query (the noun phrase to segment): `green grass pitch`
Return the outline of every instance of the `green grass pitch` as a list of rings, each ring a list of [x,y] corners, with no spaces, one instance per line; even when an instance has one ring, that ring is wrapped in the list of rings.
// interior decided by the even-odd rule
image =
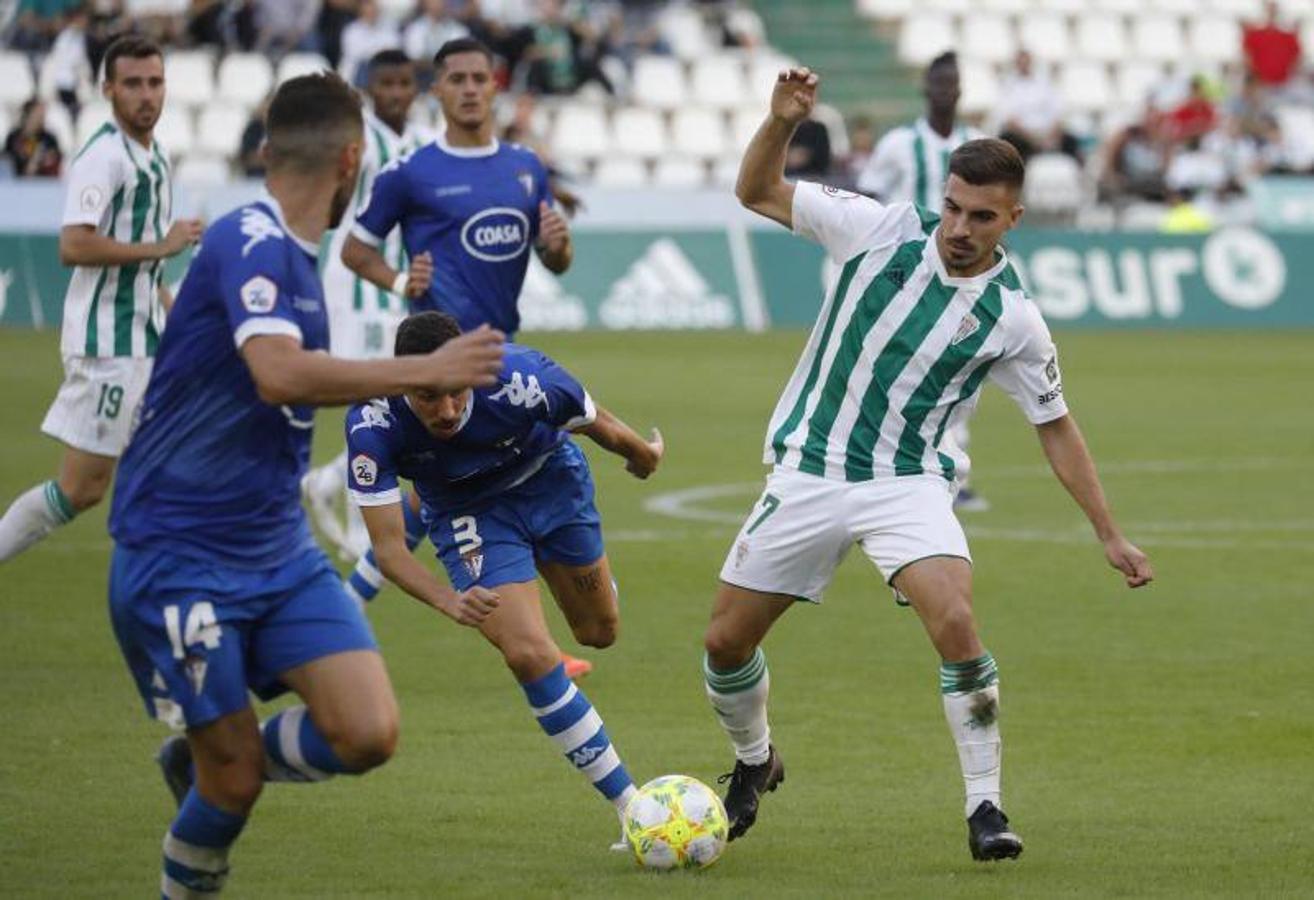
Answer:
[[[935,657],[911,612],[898,609],[861,553],[851,553],[821,607],[792,610],[769,639],[773,735],[788,764],[788,782],[765,800],[757,828],[707,873],[651,876],[605,848],[616,833],[614,816],[539,734],[516,687],[484,641],[390,589],[370,608],[402,704],[404,737],[396,759],[370,776],[316,786],[271,786],[233,856],[232,897],[827,897],[1290,896],[1314,894],[1314,692],[1310,678],[1314,624],[1314,432],[1311,333],[1158,333],[1059,333],[1069,401],[1084,427],[1125,530],[1152,555],[1159,581],[1142,592],[1126,591],[1060,486],[1047,474],[1032,430],[997,388],[988,389],[973,431],[977,484],[994,509],[967,519],[976,560],[976,599],[984,639],[1001,664],[1006,807],[1027,847],[1017,863],[974,865],[967,854],[956,758],[941,715]],[[802,344],[801,333],[533,336],[634,426],[661,425],[669,447],[664,468],[647,484],[628,478],[617,461],[590,450],[624,614],[621,641],[600,654],[586,687],[637,781],[676,771],[710,781],[729,768],[730,751],[703,698],[700,641],[719,567],[739,517],[753,503],[764,424]],[[150,760],[163,730],[145,719],[108,627],[105,594],[109,542],[98,510],[0,571],[0,896],[139,897],[152,894],[171,803]],[[0,502],[50,474],[57,447],[37,431],[59,378],[55,335],[0,332],[0,386],[7,401]],[[739,484],[691,506],[703,519],[678,519],[646,509],[644,503],[671,491]],[[317,457],[337,450],[340,415],[323,414]],[[554,632],[572,650],[558,615]]]

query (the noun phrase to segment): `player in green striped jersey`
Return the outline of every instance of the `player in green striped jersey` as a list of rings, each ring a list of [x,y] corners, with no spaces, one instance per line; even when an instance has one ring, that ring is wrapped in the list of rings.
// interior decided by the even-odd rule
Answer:
[[[805,68],[782,72],[772,95],[770,115],[745,151],[736,192],[746,207],[820,243],[842,269],[769,425],[765,461],[773,466],[762,497],[742,528],[721,572],[721,583],[705,638],[707,694],[737,753],[726,799],[733,840],[755,823],[760,796],[783,780],[783,763],[771,741],[766,712],[769,677],[760,644],[776,619],[798,600],[819,601],[837,566],[852,545],[859,544],[893,589],[916,610],[939,656],[944,711],[958,750],[964,779],[970,850],[975,859],[1015,858],[1023,847],[1000,808],[999,691],[995,661],[982,644],[973,619],[970,554],[952,507],[953,482],[969,469],[966,454],[945,436],[954,423],[968,417],[987,376],[1007,390],[1031,421],[1053,470],[1091,522],[1109,562],[1136,588],[1154,577],[1147,557],[1122,535],[1109,509],[1081,433],[1066,407],[1054,344],[1041,316],[1021,286],[999,241],[1019,221],[1024,165],[1012,146],[992,138],[967,142],[950,156],[942,217],[910,203],[885,205],[863,196],[783,179],[786,148],[798,122],[806,118],[815,101],[818,77]]]
[[[164,262],[198,240],[202,230],[199,220],[173,220],[171,174],[168,158],[152,135],[166,99],[163,62],[160,48],[144,38],[129,35],[114,42],[105,52],[103,90],[114,116],[91,137],[71,164],[59,246],[61,262],[73,268],[64,303],[61,346],[66,378],[43,423],[42,431],[65,444],[58,476],[19,495],[0,521],[0,562],[8,560],[102,499],[109,485],[117,458],[128,441],[137,406],[146,387],[170,297],[161,282]]]

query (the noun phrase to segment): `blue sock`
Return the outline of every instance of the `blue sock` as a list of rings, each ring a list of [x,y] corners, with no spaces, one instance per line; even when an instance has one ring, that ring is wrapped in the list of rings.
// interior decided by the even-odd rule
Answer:
[[[176,817],[165,837],[161,891],[163,898],[191,897],[197,894],[218,894],[222,889],[228,873],[227,860],[229,849],[241,832],[246,822],[246,817],[227,812],[207,802],[193,787],[185,797]]]
[[[265,776],[266,781],[293,782],[306,782],[326,780],[333,775],[354,772],[336,756],[326,739],[318,732],[305,706],[294,706],[279,712],[262,723],[261,727],[267,762]]]
[[[581,690],[565,676],[564,665],[559,665],[536,681],[521,685],[542,729],[557,745],[570,763],[586,777],[600,793],[620,810],[627,804],[635,789],[629,775],[610,741],[601,719]]]
[[[355,568],[348,577],[345,585],[349,593],[362,603],[368,602],[375,598],[382,588],[385,579],[378,568],[375,556],[371,548],[359,559]],[[404,520],[406,548],[413,551],[423,538],[425,530],[418,512],[411,507],[408,495],[403,494],[401,502]]]

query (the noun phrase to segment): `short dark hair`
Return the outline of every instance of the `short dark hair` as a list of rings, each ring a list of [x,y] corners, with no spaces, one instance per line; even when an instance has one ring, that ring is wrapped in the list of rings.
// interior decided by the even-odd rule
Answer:
[[[371,78],[379,69],[390,67],[412,67],[412,61],[404,52],[398,49],[386,49],[378,52],[372,56],[368,62],[367,69],[368,74]]]
[[[463,53],[480,53],[486,58],[491,66],[495,58],[489,47],[477,39],[470,37],[463,37],[447,41],[440,48],[434,57],[433,64],[435,69],[441,69],[448,57]]]
[[[303,171],[317,171],[331,164],[342,147],[362,134],[363,122],[359,97],[339,76],[330,71],[291,78],[279,86],[270,103],[266,118],[266,155],[269,168],[291,168]]]
[[[968,141],[958,147],[951,155],[949,161],[949,174],[957,176],[970,184],[978,186],[997,184],[1002,184],[1020,191],[1023,185],[1025,176],[1025,165],[1019,153],[1012,144],[997,138],[983,138]]]
[[[413,314],[407,317],[399,324],[396,334],[394,348],[394,356],[421,355],[432,352],[462,333],[456,318],[444,313],[430,310]]]
[[[957,53],[951,50],[942,53],[931,60],[926,69],[926,75],[928,75],[938,68],[950,66],[957,67],[958,63]]]
[[[121,58],[144,59],[152,57],[160,57],[163,61],[163,54],[159,45],[153,41],[140,35],[130,34],[116,38],[106,50],[103,59],[105,81],[112,81],[115,76],[115,63]]]

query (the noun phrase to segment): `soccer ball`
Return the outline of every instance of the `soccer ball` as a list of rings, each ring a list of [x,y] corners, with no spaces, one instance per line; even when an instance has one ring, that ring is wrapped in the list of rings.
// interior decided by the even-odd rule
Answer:
[[[624,813],[625,836],[640,866],[657,870],[707,868],[720,857],[727,843],[728,819],[721,800],[711,788],[694,778],[681,775],[667,775],[653,779],[640,788]]]

